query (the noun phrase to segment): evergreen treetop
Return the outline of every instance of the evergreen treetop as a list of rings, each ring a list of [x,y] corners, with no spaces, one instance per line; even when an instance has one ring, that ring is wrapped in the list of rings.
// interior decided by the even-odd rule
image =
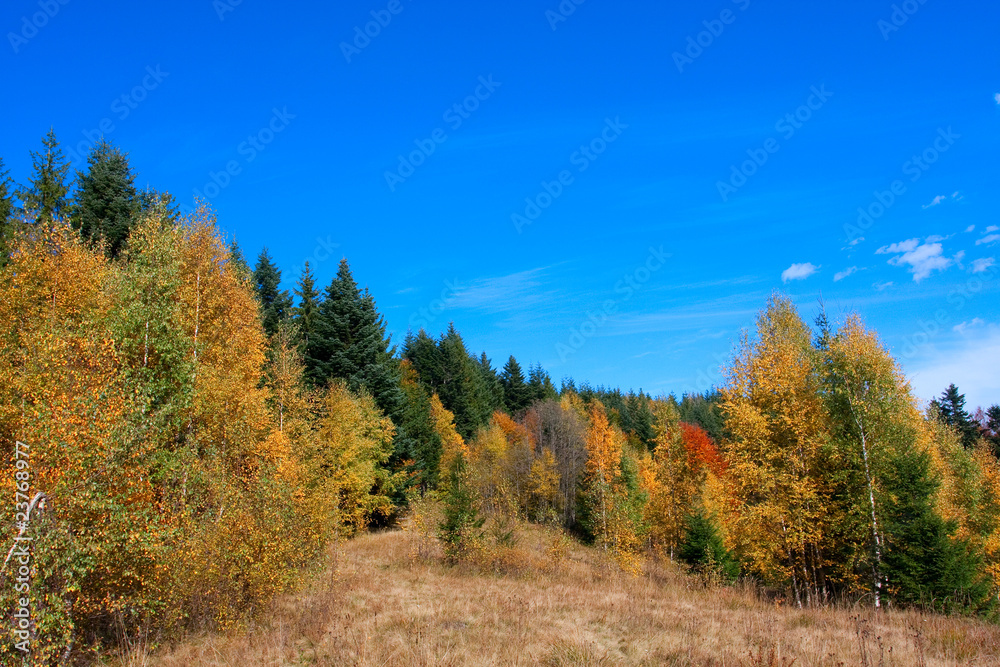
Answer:
[[[292,309],[292,300],[287,290],[280,290],[281,271],[273,261],[265,247],[259,255],[253,273],[253,279],[255,287],[261,306],[261,315],[264,329],[268,336],[272,336],[276,333],[281,322],[290,317]]]
[[[979,435],[978,428],[965,408],[966,402],[965,397],[953,382],[942,394],[940,398],[932,400],[932,405],[938,410],[938,420],[956,429],[960,435],[964,446],[971,449]]]
[[[309,350],[310,341],[315,338],[317,329],[317,318],[320,305],[320,294],[315,287],[315,278],[308,260],[301,275],[297,281],[294,293],[299,299],[299,305],[292,308],[293,316],[298,325],[300,338],[300,346],[304,352]]]
[[[532,391],[526,382],[521,368],[515,357],[511,354],[501,373],[501,379],[503,386],[505,403],[507,410],[511,415],[515,415],[529,407],[532,399]]]
[[[8,258],[10,241],[16,221],[15,217],[17,211],[14,198],[14,183],[9,177],[9,173],[5,167],[2,157],[0,157],[0,267],[6,266]]]
[[[77,171],[77,190],[73,205],[73,224],[86,241],[106,243],[106,254],[112,258],[117,257],[124,247],[141,206],[141,199],[134,184],[135,176],[129,164],[128,155],[104,139],[99,139],[87,157],[88,168],[86,172]]]
[[[65,214],[68,206],[67,196],[69,191],[67,180],[70,165],[59,146],[54,130],[51,128],[43,139],[43,150],[39,152],[30,151],[33,172],[28,185],[20,190],[18,195],[25,211],[31,211],[36,217],[36,221],[49,223]]]

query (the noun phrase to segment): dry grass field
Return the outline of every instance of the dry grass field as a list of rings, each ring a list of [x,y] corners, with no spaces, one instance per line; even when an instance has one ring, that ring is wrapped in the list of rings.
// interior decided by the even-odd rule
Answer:
[[[441,666],[452,665],[791,665],[1000,665],[1000,627],[975,620],[894,611],[876,615],[866,609],[796,609],[762,599],[748,589],[708,587],[668,565],[647,565],[642,576],[630,576],[609,565],[598,552],[537,528],[522,529],[519,543],[501,559],[498,572],[443,565],[433,545],[410,530],[368,534],[340,545],[331,556],[331,567],[296,595],[285,596],[261,625],[245,634],[231,636],[203,635],[149,654],[138,648],[123,660],[107,661],[108,665],[161,665],[167,667],[289,665]]]

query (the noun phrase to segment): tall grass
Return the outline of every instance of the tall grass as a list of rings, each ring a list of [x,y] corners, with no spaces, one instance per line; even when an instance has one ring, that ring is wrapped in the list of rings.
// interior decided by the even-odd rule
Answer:
[[[624,573],[596,550],[575,543],[551,528],[519,527],[515,544],[508,547],[516,562],[507,567],[490,567],[488,562],[445,566],[441,552],[417,529],[363,535],[331,550],[329,567],[297,594],[282,598],[262,624],[241,635],[202,635],[125,660],[106,659],[105,664],[186,667],[194,665],[377,665],[387,667],[447,665],[749,665],[779,666],[1000,665],[1000,628],[976,619],[925,614],[915,610],[874,612],[860,604],[797,610],[745,583],[725,588],[688,575],[672,564],[649,562],[639,577]]]

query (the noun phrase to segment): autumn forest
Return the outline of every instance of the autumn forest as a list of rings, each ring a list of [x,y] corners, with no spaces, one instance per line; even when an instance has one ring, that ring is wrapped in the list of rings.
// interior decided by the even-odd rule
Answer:
[[[391,340],[375,299],[344,258],[329,285],[318,285],[308,265],[290,291],[266,249],[247,258],[208,205],[182,215],[169,193],[137,189],[127,153],[103,139],[92,149],[84,169],[72,175],[53,132],[32,156],[33,173],[22,186],[8,179],[0,161],[0,356],[0,484],[10,505],[3,535],[7,564],[0,578],[0,663],[19,662],[18,642],[30,641],[32,665],[82,663],[140,634],[157,647],[200,633],[238,633],[260,626],[278,600],[322,568],[331,548],[382,531],[415,530],[426,550],[415,555],[471,576],[500,577],[518,569],[520,534],[548,530],[554,562],[561,549],[585,549],[624,577],[647,577],[651,567],[674,567],[693,584],[720,590],[748,586],[762,599],[797,609],[849,606],[997,619],[1000,576],[1000,407],[973,408],[954,384],[927,406],[917,401],[899,364],[860,313],[836,321],[804,315],[780,292],[761,305],[725,367],[723,384],[704,394],[658,396],[551,377],[543,367],[513,358],[493,360],[467,346],[457,321],[442,331],[411,331],[404,340]],[[29,576],[18,578],[16,564],[28,562]]]

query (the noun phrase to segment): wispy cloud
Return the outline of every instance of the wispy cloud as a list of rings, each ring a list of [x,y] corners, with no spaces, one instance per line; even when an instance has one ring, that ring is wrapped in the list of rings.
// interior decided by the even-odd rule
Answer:
[[[877,283],[873,284],[873,286],[877,291],[882,292],[895,284],[891,281],[887,282]]]
[[[843,279],[849,276],[858,271],[858,266],[851,266],[844,270],[836,273],[834,277],[834,282],[838,282]]]
[[[990,234],[976,241],[976,245],[990,244],[1000,240],[1000,234]]]
[[[998,94],[995,94],[994,98],[998,105],[1000,105],[1000,93],[996,93]]]
[[[813,275],[818,271],[819,267],[807,262],[808,263],[794,263],[787,269],[782,272],[781,277],[783,282],[787,282],[791,280],[803,280]]]
[[[934,197],[930,203],[922,206],[923,209],[928,209],[936,206],[949,200],[958,200],[962,199],[960,192],[956,191],[951,196],[945,195],[939,195]]]
[[[503,276],[470,281],[467,285],[456,291],[453,300],[453,307],[480,310],[495,311],[519,310],[532,303],[538,303],[553,295],[554,291],[544,291],[542,278],[549,267],[541,267]]]
[[[968,226],[965,230],[966,233],[970,233],[974,231],[975,229],[975,224]]]
[[[972,273],[980,273],[985,271],[995,265],[995,259],[991,257],[985,258],[974,260],[972,266]]]
[[[883,246],[876,250],[876,254],[893,254],[909,252],[913,251],[919,244],[919,238],[915,238],[905,241],[892,244],[888,246]]]
[[[963,321],[963,322],[953,327],[953,331],[957,332],[961,334],[965,333],[967,329],[982,326],[986,323],[980,318],[977,317],[972,320],[967,322]]]

